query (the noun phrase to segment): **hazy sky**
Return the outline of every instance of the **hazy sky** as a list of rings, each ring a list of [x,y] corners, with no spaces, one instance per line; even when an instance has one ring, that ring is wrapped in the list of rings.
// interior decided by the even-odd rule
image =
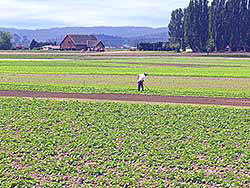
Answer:
[[[28,29],[57,27],[74,26],[139,26],[162,27],[166,27],[168,24],[172,10],[179,8],[183,8],[187,6],[190,0],[0,0],[0,27],[28,28]]]

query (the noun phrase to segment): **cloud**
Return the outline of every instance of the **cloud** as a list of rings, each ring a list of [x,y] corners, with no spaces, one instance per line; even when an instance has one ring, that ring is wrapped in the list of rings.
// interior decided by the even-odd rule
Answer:
[[[73,0],[69,1],[63,0],[9,0],[0,2],[0,20],[1,24],[8,27],[13,26],[11,27],[39,28],[61,26],[136,26],[150,26],[154,27],[161,26],[167,26],[172,10],[179,8],[183,8],[187,6],[188,2],[187,0],[153,0],[142,0],[138,1],[132,0],[121,1],[115,0]]]

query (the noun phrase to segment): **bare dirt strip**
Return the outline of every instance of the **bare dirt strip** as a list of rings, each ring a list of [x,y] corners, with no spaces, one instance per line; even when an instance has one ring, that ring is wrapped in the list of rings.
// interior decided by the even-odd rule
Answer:
[[[159,96],[143,95],[137,94],[139,95],[125,94],[88,94],[72,93],[50,92],[25,91],[4,90],[0,90],[0,96],[5,97],[16,97],[35,98],[39,98],[62,99],[72,99],[91,100],[95,100],[116,101],[120,101],[143,102],[149,102],[149,103],[153,102],[160,103],[175,103],[188,104],[211,105],[235,106],[250,106],[250,99],[236,98],[216,98],[204,97],[182,96]]]

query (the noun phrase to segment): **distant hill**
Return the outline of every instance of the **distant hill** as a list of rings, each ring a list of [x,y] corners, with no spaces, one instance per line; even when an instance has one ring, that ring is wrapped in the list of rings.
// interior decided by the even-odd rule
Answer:
[[[123,37],[106,35],[100,34],[95,36],[100,40],[103,41],[106,46],[113,47],[119,47],[123,45],[132,46],[136,46],[138,43],[143,42],[151,42],[166,41],[167,39],[168,38],[166,33],[155,33],[157,34],[152,34],[139,36],[135,37]]]
[[[55,41],[60,44],[65,35],[70,34],[94,34],[98,38],[104,42],[106,46],[111,46],[118,47],[122,45],[126,45],[133,46],[137,44],[135,43],[142,42],[147,42],[166,41],[168,36],[167,37],[168,29],[163,27],[161,28],[139,27],[65,27],[63,28],[37,29],[35,30],[22,29],[8,28],[0,28],[0,31],[5,31],[9,32],[14,36],[15,40],[20,40],[21,42],[24,38],[26,42],[34,39],[38,41]],[[17,41],[14,43],[18,43]]]

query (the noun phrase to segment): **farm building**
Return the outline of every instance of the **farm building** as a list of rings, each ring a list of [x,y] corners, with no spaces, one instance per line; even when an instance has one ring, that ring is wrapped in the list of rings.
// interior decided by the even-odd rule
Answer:
[[[73,34],[69,34],[71,35],[66,35],[62,42],[61,41],[60,48],[63,50],[74,50],[91,51],[104,51],[105,47],[102,41],[98,40],[94,35],[85,35]]]

